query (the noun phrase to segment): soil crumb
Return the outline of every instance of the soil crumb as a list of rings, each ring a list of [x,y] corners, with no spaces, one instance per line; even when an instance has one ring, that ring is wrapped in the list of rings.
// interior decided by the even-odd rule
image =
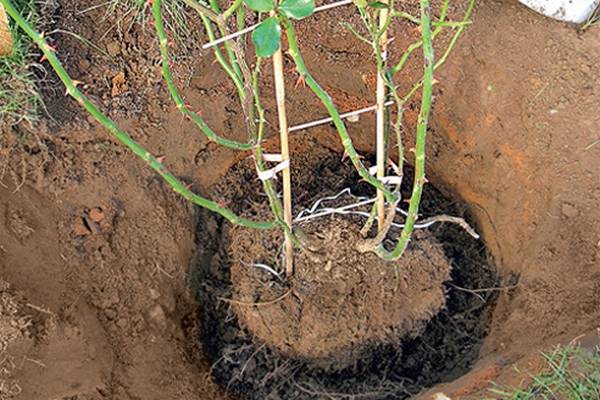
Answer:
[[[246,228],[233,229],[231,251],[234,261],[231,272],[235,310],[241,323],[265,345],[276,348],[285,355],[309,359],[324,368],[333,363],[338,368],[355,362],[374,343],[398,344],[401,338],[418,336],[429,320],[445,305],[444,282],[450,279],[450,266],[437,239],[427,232],[421,232],[405,255],[393,265],[370,253],[360,253],[355,246],[362,240],[359,223],[346,219],[329,217],[303,226],[303,240],[305,249],[295,254],[295,274],[289,283],[284,283],[279,277],[268,271],[265,265],[277,265],[277,254],[283,239],[280,232],[249,232]]]

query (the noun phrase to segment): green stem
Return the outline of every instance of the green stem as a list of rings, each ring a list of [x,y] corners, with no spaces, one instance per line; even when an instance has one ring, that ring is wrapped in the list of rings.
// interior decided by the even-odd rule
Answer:
[[[219,205],[215,202],[207,199],[192,192],[177,178],[165,168],[163,164],[122,130],[109,118],[100,111],[77,87],[62,65],[52,49],[41,35],[33,29],[30,25],[18,12],[9,0],[0,0],[7,12],[41,50],[51,66],[66,87],[68,95],[72,97],[81,105],[103,126],[120,142],[128,148],[136,155],[142,159],[168,183],[176,193],[198,205],[221,215],[232,223],[256,229],[271,229],[279,225],[276,221],[254,221],[238,216],[230,210]]]
[[[239,75],[235,71],[229,62],[225,57],[222,52],[219,46],[214,46],[213,49],[215,57],[223,69],[227,74],[231,78],[235,85],[241,98],[243,98],[244,94],[243,88],[243,84]],[[212,28],[210,19],[204,15],[199,13],[201,19],[204,25],[209,41],[214,41],[216,37]]]
[[[223,37],[228,33],[225,22],[226,22],[226,18],[221,14],[221,10],[216,0],[210,0],[210,9],[195,0],[184,0],[185,3],[199,13],[199,15],[207,17],[217,24],[220,33]],[[222,44],[229,58],[229,62],[237,76],[241,79],[242,75],[238,63],[232,50],[229,41]],[[214,41],[214,33],[207,28],[209,35],[209,40]],[[212,39],[210,37],[212,33]]]
[[[398,63],[391,69],[391,76],[395,75],[402,70],[404,65],[413,51],[417,50],[419,48],[423,45],[423,40],[418,41],[418,42],[411,44],[402,56]],[[444,22],[447,15],[449,4],[449,0],[444,0],[440,13],[439,22]],[[437,26],[432,35],[432,40],[440,34],[444,26]]]
[[[222,16],[224,20],[226,20],[230,17],[239,9],[242,4],[242,0],[235,0],[230,7],[223,12]]]
[[[215,47],[215,56],[224,69],[233,81],[237,89],[241,104],[245,115],[247,128],[251,132],[255,132],[256,128],[252,89],[252,74],[245,59],[245,54],[240,40],[230,42],[225,45],[231,50],[235,56],[235,62],[232,69],[231,64],[229,64],[218,47]],[[203,21],[209,37],[211,41],[215,39],[214,33],[208,19],[211,19],[219,28],[223,32],[227,33],[227,29],[225,21],[221,16],[216,14],[211,10],[192,0],[183,0],[189,5],[196,10]],[[243,8],[238,9],[243,11]]]
[[[153,4],[153,12],[155,20],[155,25],[157,33],[159,39],[160,51],[162,59],[162,73],[169,92],[178,109],[186,116],[192,120],[203,132],[209,140],[213,141],[218,144],[230,148],[240,150],[248,150],[252,149],[253,143],[243,143],[220,137],[214,132],[198,114],[192,111],[187,107],[174,82],[169,64],[168,45],[168,41],[162,18],[161,7],[161,0],[155,0]]]
[[[229,42],[224,42],[223,45],[232,66],[237,75],[241,78],[241,72],[233,51],[232,50]],[[223,23],[218,23],[218,26],[221,36],[224,36],[228,34],[225,22],[227,18],[222,14],[220,14],[220,20]],[[213,11],[217,13],[221,13],[221,9],[219,5],[217,0],[209,0],[210,5]],[[195,0],[186,0],[189,3]]]
[[[435,71],[444,64],[459,38],[462,33],[466,27],[470,24],[469,20],[472,14],[473,8],[474,8],[475,0],[469,0],[469,2],[463,18],[463,21],[459,23],[458,28],[454,34],[447,47],[444,53],[440,59],[435,63],[434,67],[434,71]],[[422,86],[423,82],[422,79],[413,86],[413,87],[405,96],[402,100],[402,103],[406,103],[418,90]]]
[[[410,240],[418,214],[423,188],[425,181],[425,150],[428,122],[431,107],[434,59],[431,28],[430,5],[430,0],[420,0],[421,22],[421,31],[423,47],[424,66],[422,98],[417,127],[415,153],[415,173],[412,192],[409,205],[408,214],[398,242],[393,251],[388,252],[381,243],[376,250],[377,254],[384,259],[392,261],[397,259],[402,256]]]
[[[343,146],[348,156],[361,177],[367,182],[384,193],[387,201],[394,204],[396,200],[396,195],[386,188],[381,182],[371,175],[360,160],[358,155],[354,147],[350,136],[331,98],[327,93],[310,74],[299,51],[295,30],[290,22],[285,20],[284,25],[289,45],[289,53],[293,59],[298,73],[303,76],[306,82],[309,87],[321,101],[329,113],[340,137]]]

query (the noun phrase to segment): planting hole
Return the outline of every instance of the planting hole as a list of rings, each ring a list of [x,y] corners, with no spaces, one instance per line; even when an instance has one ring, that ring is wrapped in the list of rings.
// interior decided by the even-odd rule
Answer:
[[[404,256],[395,263],[386,263],[372,253],[359,253],[357,246],[363,239],[360,233],[367,217],[353,212],[369,212],[371,204],[352,209],[352,214],[331,214],[302,221],[297,217],[310,215],[309,208],[318,203],[312,215],[374,197],[372,187],[360,182],[351,164],[334,151],[312,146],[309,151],[297,152],[293,162],[295,230],[307,250],[295,252],[295,275],[289,281],[283,276],[281,256],[283,237],[281,230],[259,231],[233,226],[203,211],[197,229],[199,250],[192,266],[192,283],[200,305],[202,351],[212,362],[212,372],[216,381],[243,399],[301,399],[330,398],[403,399],[441,381],[452,380],[467,372],[477,357],[488,323],[494,292],[476,290],[494,287],[497,280],[494,268],[482,241],[474,239],[458,225],[441,223],[417,230]],[[264,218],[269,216],[268,204],[256,184],[253,164],[247,160],[234,165],[215,187],[215,194],[231,204],[236,212],[250,218]],[[429,183],[422,199],[421,218],[443,214],[468,218],[466,207],[447,198]],[[404,178],[403,198],[409,198],[412,176]],[[392,228],[389,238],[395,241],[401,229]]]

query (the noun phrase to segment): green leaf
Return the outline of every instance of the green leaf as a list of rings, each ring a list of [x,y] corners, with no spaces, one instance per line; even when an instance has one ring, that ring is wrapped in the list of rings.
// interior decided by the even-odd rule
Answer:
[[[249,9],[259,12],[266,12],[270,11],[274,9],[274,4],[273,0],[244,0],[244,2]]]
[[[309,16],[313,14],[315,7],[314,0],[283,0],[279,7],[280,11],[286,16],[294,19],[299,20]]]
[[[252,40],[255,46],[257,56],[262,57],[270,57],[276,52],[279,47],[281,35],[281,28],[276,17],[270,17],[262,22],[252,33]]]
[[[385,9],[389,8],[389,5],[385,3],[378,1],[372,1],[368,3],[369,7],[377,9]]]
[[[367,0],[353,0],[353,2],[357,7],[362,8],[366,8],[368,3]]]

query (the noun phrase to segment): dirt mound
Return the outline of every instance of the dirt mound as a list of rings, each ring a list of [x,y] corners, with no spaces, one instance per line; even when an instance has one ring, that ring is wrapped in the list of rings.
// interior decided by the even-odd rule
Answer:
[[[251,232],[246,229],[236,229],[232,234],[232,254],[235,260],[231,271],[236,313],[242,325],[255,335],[258,340],[290,356],[321,360],[318,364],[325,365],[335,362],[337,366],[354,362],[368,345],[376,342],[397,343],[405,336],[413,337],[419,334],[427,321],[445,305],[445,294],[442,283],[450,278],[450,266],[440,245],[433,235],[424,232],[416,238],[410,250],[395,264],[397,274],[390,264],[371,253],[359,253],[355,245],[362,240],[359,224],[339,218],[315,221],[304,228],[306,250],[298,252],[295,257],[295,274],[289,285],[265,269],[259,261],[272,265],[277,265],[277,253],[268,253],[265,248],[279,247],[283,239],[280,232]]]

